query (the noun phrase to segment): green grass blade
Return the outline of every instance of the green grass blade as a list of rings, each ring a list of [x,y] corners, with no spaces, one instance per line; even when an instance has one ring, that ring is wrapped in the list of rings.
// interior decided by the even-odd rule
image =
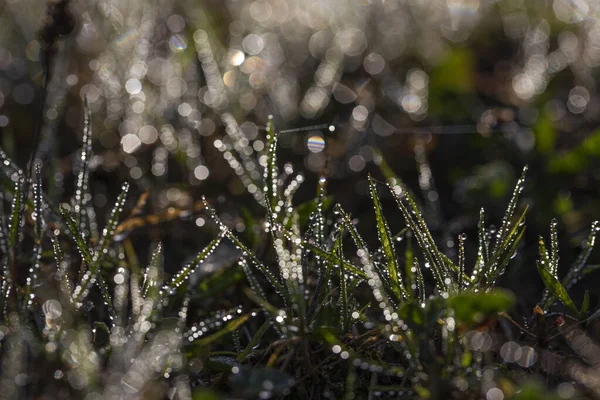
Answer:
[[[541,265],[549,272],[554,276],[557,277],[552,272],[552,264],[544,241],[541,235],[540,236],[538,240],[538,248],[540,256],[541,261]]]
[[[594,221],[591,225],[590,232],[583,248],[576,260],[570,268],[562,282],[563,286],[569,289],[580,277],[582,270],[586,264],[589,257],[594,247],[596,239],[597,234],[600,230],[600,226],[599,221]]]
[[[52,239],[53,251],[56,264],[57,268],[57,276],[60,281],[60,289],[62,293],[64,298],[70,302],[73,291],[72,285],[68,275],[68,263],[64,259],[64,255],[62,250],[60,244],[59,236],[55,233]]]
[[[388,185],[392,194],[404,217],[406,223],[413,232],[422,251],[430,265],[434,276],[436,285],[438,289],[445,292],[448,290],[445,279],[451,274],[448,274],[448,265],[434,241],[428,228],[414,202],[414,201],[403,187],[401,196],[397,193],[394,187]],[[408,207],[404,204],[403,199],[409,203]]]
[[[224,235],[222,232],[213,240],[200,252],[196,256],[193,261],[188,264],[174,276],[168,284],[164,285],[159,294],[160,299],[174,294],[178,287],[185,283],[196,268],[204,262],[212,253],[220,243]]]
[[[346,272],[344,268],[340,265],[339,269],[340,289],[340,322],[342,331],[346,331],[348,327],[349,315],[348,292],[347,283]],[[334,245],[334,252],[338,257],[341,261],[343,258],[343,231],[339,233],[339,234]]]
[[[288,293],[285,287],[271,271],[257,259],[253,252],[244,245],[230,230],[227,226],[222,223],[216,214],[216,212],[209,204],[207,200],[203,196],[203,202],[206,209],[211,217],[217,224],[220,230],[224,233],[227,238],[231,240],[242,253],[243,256],[248,258],[251,264],[262,272],[263,274],[276,291],[286,300],[288,300]]]
[[[37,284],[42,255],[42,241],[45,229],[45,223],[43,213],[42,187],[41,168],[41,163],[37,162],[34,171],[35,174],[33,188],[33,192],[34,210],[32,216],[34,220],[34,246],[33,250],[34,260],[33,266],[29,269],[25,289],[25,296],[24,301],[27,303],[23,305],[28,308],[32,306],[33,304],[32,288]]]
[[[363,279],[367,279],[365,272],[345,260],[341,259],[338,254],[326,251],[315,245],[309,242],[304,242],[303,245],[306,249],[312,251],[316,255],[322,258],[332,265],[340,265],[349,273]]]
[[[21,211],[23,199],[23,195],[22,191],[24,180],[23,176],[20,174],[14,185],[14,190],[11,208],[11,213],[9,229],[8,245],[12,260],[14,261],[16,254],[16,248],[19,242],[22,222],[22,215]]]
[[[554,218],[551,223],[550,231],[551,237],[550,235],[551,241],[551,262],[552,270],[550,271],[553,275],[557,277],[558,275],[559,251],[558,246],[558,236],[557,229],[558,221]]]
[[[93,256],[89,249],[86,241],[81,235],[76,222],[67,209],[60,205],[60,211],[67,226],[71,234],[70,237],[74,241],[77,248],[84,262],[89,266],[91,265]]]
[[[464,289],[465,263],[465,247],[466,235],[461,233],[458,237],[458,266],[459,268],[457,282],[458,290],[459,292]]]
[[[4,210],[4,201],[5,199],[3,191],[0,191],[0,253],[2,253],[2,257],[8,256],[9,252],[9,246],[8,241],[9,231],[7,225],[6,216]]]
[[[265,196],[269,205],[270,211],[275,214],[275,219],[271,222],[275,222],[277,215],[275,211],[278,204],[278,172],[276,152],[277,148],[277,135],[274,129],[274,125],[272,119],[269,119],[267,126],[267,135],[268,163],[264,171]]]
[[[484,208],[480,208],[480,215],[478,225],[478,255],[477,260],[471,275],[471,279],[475,284],[481,275],[483,269],[488,266],[489,258],[489,245],[486,232],[485,225],[485,213]]]
[[[383,213],[380,200],[375,187],[372,177],[369,175],[369,181],[371,197],[375,210],[378,236],[383,248],[388,269],[388,275],[390,280],[392,292],[396,295],[397,300],[406,299],[410,297],[405,289],[401,279],[399,276],[400,271],[389,227]]]
[[[90,286],[96,279],[100,269],[100,263],[104,257],[113,241],[116,227],[126,199],[127,193],[129,189],[129,184],[125,183],[122,188],[122,191],[117,200],[109,216],[108,221],[97,248],[92,257],[88,265],[88,270],[84,273],[75,289],[73,297],[76,307],[81,307],[81,300],[87,296]],[[68,224],[73,236],[84,259],[88,258],[90,254],[84,241],[76,230],[76,223],[68,213],[63,209],[62,211]]]
[[[580,311],[580,315],[583,319],[584,318],[588,315],[590,306],[590,297],[589,292],[587,289],[584,294],[584,297]]]
[[[245,359],[259,343],[261,339],[271,326],[270,321],[265,321],[254,335],[248,344],[241,353],[237,356],[236,360],[239,362],[243,362]]]
[[[424,305],[426,300],[426,293],[425,288],[424,281],[421,268],[420,269],[419,261],[417,257],[414,258],[415,269],[419,295],[419,300],[422,305]]]
[[[405,268],[406,284],[408,289],[411,293],[414,298],[416,294],[418,289],[416,279],[416,269],[414,259],[414,253],[412,243],[412,231],[407,228],[406,233],[407,241],[404,254],[405,260]]]
[[[163,252],[162,243],[158,243],[151,257],[149,264],[144,273],[144,279],[141,292],[144,299],[149,298],[153,298],[157,296],[159,292],[159,288],[161,285],[161,274],[163,270]]]
[[[92,147],[92,133],[91,114],[87,97],[84,97],[84,117],[83,140],[81,152],[79,159],[80,169],[77,178],[74,199],[74,207],[75,219],[82,232],[87,232],[85,213],[86,209],[89,177],[89,165],[91,157]]]
[[[504,273],[504,271],[510,260],[515,253],[518,245],[525,231],[525,226],[524,221],[529,207],[526,207],[521,215],[514,225],[509,233],[506,237],[504,243],[498,247],[491,257],[488,268],[484,272],[487,279],[487,286],[492,285],[499,276]]]
[[[249,319],[251,315],[247,314],[231,321],[221,329],[213,334],[193,342],[196,347],[202,347],[214,342],[215,341],[224,336],[235,331]]]
[[[537,265],[539,273],[546,288],[551,292],[565,305],[570,309],[577,315],[579,314],[579,310],[575,306],[568,293],[564,287],[556,277],[555,277],[543,266],[538,262]]]
[[[492,252],[495,253],[497,252],[500,246],[504,244],[510,232],[511,223],[518,201],[519,196],[524,188],[525,179],[528,168],[529,167],[525,166],[522,171],[521,175],[517,182],[505,213],[503,219],[501,226],[496,235],[496,239],[494,247]]]

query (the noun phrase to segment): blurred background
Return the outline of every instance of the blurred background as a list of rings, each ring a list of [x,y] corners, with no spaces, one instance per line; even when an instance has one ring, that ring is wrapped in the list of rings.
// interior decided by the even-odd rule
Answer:
[[[457,235],[464,231],[472,240],[466,256],[474,263],[479,208],[486,207],[486,223],[499,225],[514,185],[526,163],[530,167],[522,206],[530,205],[524,250],[518,254],[503,281],[520,295],[522,309],[528,313],[539,298],[542,285],[535,268],[538,235],[548,238],[551,218],[559,220],[562,274],[573,261],[592,221],[600,217],[600,99],[596,80],[600,64],[600,2],[589,0],[410,0],[404,1],[308,0],[157,0],[153,1],[72,0],[68,6],[76,22],[75,30],[57,43],[45,106],[41,112],[44,48],[37,33],[44,22],[47,3],[39,0],[0,0],[0,146],[23,169],[35,146],[35,124],[42,124],[38,155],[43,161],[49,196],[65,202],[72,194],[83,129],[83,96],[87,97],[92,112],[93,148],[91,194],[101,222],[125,180],[133,187],[129,208],[139,195],[150,189],[145,215],[163,215],[171,210],[192,210],[203,193],[220,206],[225,222],[244,233],[248,228],[244,214],[260,216],[261,176],[265,159],[265,128],[270,115],[280,136],[279,163],[306,175],[296,198],[299,203],[314,198],[319,177],[327,177],[329,193],[359,220],[359,228],[374,246],[377,242],[373,211],[367,189],[368,172],[381,181],[392,172],[415,193],[439,243],[452,256]],[[172,271],[215,234],[204,215],[191,211],[177,214],[167,222],[146,225],[130,233],[144,261],[148,240],[164,240]],[[383,204],[394,233],[403,227],[401,215],[382,185]],[[579,305],[585,288],[594,287],[594,278],[578,285],[574,299]],[[592,256],[592,265],[600,260],[598,252]]]

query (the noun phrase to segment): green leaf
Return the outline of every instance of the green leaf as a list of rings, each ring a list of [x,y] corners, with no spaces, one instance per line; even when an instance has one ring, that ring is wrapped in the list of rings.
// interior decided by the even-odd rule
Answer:
[[[376,190],[372,177],[369,175],[369,183],[371,196],[375,210],[378,235],[380,241],[382,245],[389,271],[389,277],[391,284],[391,288],[393,292],[398,300],[409,298],[409,296],[399,276],[399,268],[391,235],[388,225],[383,213],[379,197]]]
[[[569,308],[575,313],[578,314],[579,312],[575,306],[569,295],[564,287],[556,277],[555,277],[548,271],[538,262],[537,265],[539,273],[546,288],[558,298],[565,305]]]

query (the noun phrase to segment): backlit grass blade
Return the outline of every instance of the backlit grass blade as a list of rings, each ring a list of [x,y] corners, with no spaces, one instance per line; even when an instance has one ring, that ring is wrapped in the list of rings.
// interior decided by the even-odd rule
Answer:
[[[432,237],[430,232],[414,202],[406,190],[402,188],[402,193],[399,195],[396,191],[396,189],[388,184],[391,192],[404,217],[406,223],[413,232],[422,251],[430,265],[435,279],[436,285],[441,291],[447,291],[447,284],[445,280],[448,275],[448,266]],[[405,205],[403,199],[405,198],[409,205]]]
[[[340,256],[331,252],[326,251],[315,245],[309,242],[303,242],[303,246],[308,250],[312,251],[316,255],[320,257],[330,263],[335,265],[336,264],[342,266],[344,270],[351,274],[364,279],[368,279],[365,273],[357,267],[345,260],[340,258]]]
[[[149,264],[144,273],[144,280],[142,284],[142,297],[145,299],[149,297],[153,298],[157,296],[158,294],[161,283],[161,276],[163,269],[163,255],[162,244],[158,243],[153,253]]]
[[[340,204],[336,204],[334,207],[334,212],[341,217],[341,222],[344,227],[348,230],[358,250],[362,252],[364,258],[366,256],[369,263],[376,271],[381,278],[383,283],[389,288],[389,278],[387,274],[382,271],[376,263],[372,262],[373,257],[367,247],[366,243],[359,233],[352,221],[349,214],[344,211]]]
[[[392,290],[398,300],[410,298],[401,280],[399,277],[399,267],[389,227],[383,213],[380,200],[375,187],[372,177],[369,176],[370,193],[375,210],[378,236],[383,248],[387,265]]]
[[[203,202],[207,211],[211,217],[217,224],[219,228],[225,235],[229,239],[234,243],[237,248],[241,251],[243,256],[248,258],[250,262],[255,268],[259,269],[277,292],[286,300],[288,300],[288,293],[285,287],[271,271],[257,259],[253,252],[244,245],[230,230],[227,226],[223,224],[216,214],[216,212],[204,197]]]
[[[422,305],[424,305],[426,300],[426,294],[423,276],[422,273],[417,257],[415,257],[414,260],[416,276],[417,283],[418,289],[419,300]]]
[[[525,231],[525,217],[528,211],[528,207],[526,207],[510,231],[505,237],[504,242],[496,248],[490,257],[489,263],[484,272],[487,280],[487,285],[493,284],[498,277],[503,273],[510,260],[515,253],[518,245]]]
[[[202,347],[207,345],[236,330],[242,325],[250,318],[251,314],[247,314],[242,316],[227,323],[223,328],[208,336],[193,342],[196,347]]]
[[[407,290],[411,293],[413,298],[417,294],[416,271],[414,260],[414,252],[412,242],[412,231],[406,227],[406,245],[404,254],[405,262],[405,277],[407,288]]]
[[[265,321],[254,335],[242,352],[237,356],[236,360],[242,363],[245,359],[259,343],[261,339],[268,330],[271,325],[269,321]]]
[[[496,235],[495,243],[492,252],[495,253],[497,252],[500,246],[504,244],[510,232],[511,226],[511,221],[514,215],[517,205],[519,196],[523,190],[525,182],[525,178],[528,168],[529,167],[525,166],[522,171],[521,175],[517,182],[510,200],[506,211],[503,218],[501,226]]]
[[[277,216],[276,211],[275,210],[278,204],[278,173],[276,152],[277,148],[277,136],[272,119],[269,119],[267,126],[267,136],[268,162],[264,172],[265,196],[269,205],[270,210]]]
[[[77,177],[74,199],[74,207],[75,217],[77,224],[82,231],[86,232],[85,214],[88,195],[89,167],[92,149],[92,133],[91,114],[87,97],[84,97],[84,117],[83,140],[79,161],[80,167]]]
[[[31,218],[34,219],[34,246],[33,250],[34,262],[32,266],[29,270],[25,288],[25,307],[31,307],[33,300],[32,289],[37,283],[41,260],[42,252],[42,243],[45,227],[45,223],[43,213],[42,187],[41,168],[41,163],[37,162],[35,166],[35,172],[33,188],[33,192],[34,210]]]
[[[11,212],[9,228],[8,244],[12,262],[15,262],[16,252],[16,248],[20,240],[20,234],[22,222],[22,216],[21,211],[22,203],[24,200],[22,191],[24,180],[23,176],[20,174],[15,183],[13,197],[11,207]]]
[[[545,268],[538,262],[537,265],[539,273],[546,288],[551,292],[565,305],[569,308],[577,315],[579,311],[575,306],[568,293],[564,287],[556,277],[555,277]]]
[[[117,200],[109,216],[107,225],[103,231],[102,236],[98,245],[88,264],[88,270],[84,273],[75,289],[73,297],[76,307],[81,307],[81,300],[87,296],[91,284],[96,280],[100,267],[100,263],[106,254],[114,238],[114,233],[127,196],[129,186],[126,182],[122,187],[122,191]],[[61,210],[81,253],[85,260],[90,257],[90,253],[85,242],[78,232],[74,221],[70,215],[64,210]]]
[[[52,239],[53,251],[56,264],[57,272],[57,276],[60,282],[60,289],[63,295],[63,298],[68,300],[70,302],[72,301],[72,297],[73,290],[72,285],[70,279],[68,275],[68,263],[65,261],[63,252],[61,248],[58,234],[55,233]]]
[[[180,286],[187,281],[189,277],[197,267],[205,261],[208,256],[210,256],[219,244],[224,236],[224,232],[222,232],[213,240],[200,252],[196,256],[193,261],[188,264],[173,277],[170,282],[163,287],[159,294],[161,298],[172,295],[177,289]]]
[[[475,285],[478,281],[484,268],[487,268],[489,260],[489,246],[486,229],[485,228],[485,213],[484,208],[480,208],[480,213],[478,225],[478,251],[477,260],[475,265],[471,274],[471,279]]]
[[[0,253],[2,253],[2,257],[8,256],[9,252],[8,237],[9,236],[6,217],[4,210],[4,201],[5,199],[3,191],[0,191]]]
[[[85,239],[81,235],[75,220],[71,215],[68,210],[61,205],[60,210],[64,220],[71,234],[70,237],[74,241],[77,248],[83,260],[89,267],[92,262],[92,254]]]
[[[465,263],[465,245],[466,235],[461,233],[458,237],[458,266],[459,268],[457,281],[458,291],[462,291],[464,289]]]
[[[559,253],[558,246],[558,236],[557,229],[558,221],[554,218],[551,223],[550,231],[551,249],[551,264],[552,268],[550,272],[555,276],[559,275],[558,274]]]
[[[340,306],[340,320],[342,332],[346,330],[348,326],[349,312],[348,297],[348,293],[346,273],[344,269],[340,263],[338,270],[339,271],[340,287],[340,296],[339,300]],[[334,251],[337,256],[341,261],[343,258],[343,232],[344,231],[340,232],[336,241],[334,245]]]
[[[594,221],[591,225],[590,232],[583,248],[575,262],[572,265],[564,278],[562,282],[564,287],[568,289],[580,278],[581,272],[583,268],[586,264],[595,244],[597,234],[600,230],[600,226],[599,221]]]

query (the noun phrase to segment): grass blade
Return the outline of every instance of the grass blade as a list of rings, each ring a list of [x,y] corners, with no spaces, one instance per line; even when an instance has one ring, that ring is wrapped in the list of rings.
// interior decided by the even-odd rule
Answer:
[[[537,265],[539,273],[546,288],[551,292],[565,305],[569,308],[577,315],[579,314],[579,310],[575,306],[568,293],[564,287],[557,278],[552,275],[545,267],[538,262]]]
[[[117,200],[114,207],[110,213],[107,225],[104,230],[98,246],[91,259],[88,264],[88,270],[84,273],[74,291],[73,298],[76,307],[81,307],[81,300],[87,296],[90,286],[96,279],[99,272],[101,262],[113,240],[116,227],[126,199],[127,193],[129,189],[129,184],[125,183],[122,188],[122,191]],[[86,246],[85,241],[77,231],[76,223],[70,215],[63,209],[61,209],[66,221],[80,251],[85,260],[90,258],[90,253]]]
[[[369,176],[370,193],[375,210],[378,236],[383,248],[388,268],[388,274],[390,281],[392,291],[398,300],[410,298],[399,276],[399,268],[394,246],[389,227],[383,213],[379,197],[376,190],[372,177]]]
[[[505,213],[503,219],[501,226],[497,233],[496,238],[495,244],[493,248],[493,253],[497,252],[500,246],[504,244],[510,232],[511,221],[513,217],[517,204],[519,196],[524,188],[525,178],[528,168],[529,167],[525,166],[522,171],[521,175],[517,182]]]
[[[201,252],[197,254],[193,261],[188,264],[174,276],[170,282],[163,287],[159,294],[160,299],[171,295],[177,290],[177,288],[186,282],[189,277],[197,267],[205,261],[207,257],[211,255],[212,253],[220,243],[224,235],[222,232],[216,238],[209,243]]]

